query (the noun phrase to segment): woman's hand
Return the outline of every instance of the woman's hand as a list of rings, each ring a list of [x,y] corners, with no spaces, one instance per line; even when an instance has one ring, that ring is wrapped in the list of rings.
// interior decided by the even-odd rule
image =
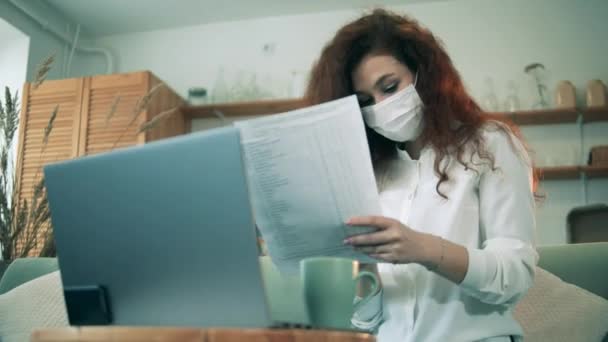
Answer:
[[[392,263],[418,263],[428,267],[435,261],[434,255],[433,251],[437,250],[441,243],[440,239],[434,236],[415,231],[398,221],[390,218],[378,216],[368,216],[364,217],[355,217],[350,219],[347,224],[353,226],[365,226],[378,228],[378,230],[370,233],[353,236],[345,240],[345,243],[354,246],[357,250],[369,255],[372,258]]]
[[[458,284],[462,282],[468,270],[468,250],[462,246],[433,235],[415,231],[398,221],[393,219],[377,216],[355,217],[346,222],[352,226],[366,226],[378,228],[375,232],[353,236],[345,240],[345,243],[353,246],[358,250],[376,259],[393,263],[418,263],[433,271]]]

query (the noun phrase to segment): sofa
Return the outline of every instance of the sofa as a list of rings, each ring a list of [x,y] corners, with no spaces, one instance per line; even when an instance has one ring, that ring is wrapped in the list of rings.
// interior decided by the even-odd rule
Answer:
[[[592,315],[595,322],[596,337],[599,328],[604,335],[608,329],[608,267],[608,242],[539,247],[538,251],[540,256],[539,263],[541,270],[537,270],[537,280],[543,281],[543,286],[561,288],[555,291],[544,289],[531,289],[536,301],[527,300],[527,307],[518,304],[515,311],[515,315],[524,328],[525,333],[536,334],[540,336],[547,336],[539,333],[541,321],[545,324],[549,324],[543,315],[547,308],[542,311],[537,307],[553,306],[547,310],[555,310],[555,306],[564,305],[560,301],[576,291],[583,292],[589,297],[589,292],[597,296],[590,302],[568,303],[567,310],[558,310],[557,315],[563,314],[575,328],[587,325],[587,321]],[[8,268],[0,280],[0,305],[2,305],[2,296],[21,285],[26,285],[29,281],[52,273],[58,270],[58,265],[56,259],[48,258],[16,259]],[[294,287],[293,280],[292,284],[282,283],[273,267],[269,258],[262,258],[262,271],[267,282],[272,283],[269,287],[269,291],[277,294],[273,301],[273,295],[269,295],[271,310],[294,315],[306,314],[302,312],[289,312],[295,306],[292,298],[285,298],[285,287]],[[606,322],[606,331],[602,329],[603,323],[597,324],[598,319],[602,322]],[[552,311],[550,319],[555,320],[556,313]],[[58,286],[60,288],[59,275],[55,273]],[[531,339],[525,340],[545,340],[550,337]],[[547,296],[553,296],[554,303],[548,300]],[[538,271],[543,272],[540,280]],[[0,341],[3,334],[0,328]],[[573,330],[568,326],[567,331]],[[543,269],[551,273],[544,272]]]
[[[608,242],[577,244],[538,247],[540,267],[554,274],[566,282],[576,285],[608,300]],[[9,266],[0,280],[0,295],[28,281],[59,269],[57,260],[53,258],[27,258],[16,260]]]
[[[15,260],[9,265],[0,279],[0,295],[1,295],[24,283],[44,275],[58,270],[59,268],[58,263],[56,258],[24,258]]]

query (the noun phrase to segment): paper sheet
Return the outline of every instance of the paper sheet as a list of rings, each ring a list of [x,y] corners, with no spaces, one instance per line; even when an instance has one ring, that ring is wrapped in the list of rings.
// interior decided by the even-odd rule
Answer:
[[[234,123],[240,129],[250,194],[256,223],[266,243],[270,256],[281,271],[293,272],[297,270],[301,259],[316,256],[336,256],[356,259],[366,263],[376,261],[343,244],[343,240],[348,236],[372,230],[365,227],[355,229],[344,224],[351,216],[380,215],[381,211],[377,189],[360,110],[355,95],[339,100],[286,113]]]

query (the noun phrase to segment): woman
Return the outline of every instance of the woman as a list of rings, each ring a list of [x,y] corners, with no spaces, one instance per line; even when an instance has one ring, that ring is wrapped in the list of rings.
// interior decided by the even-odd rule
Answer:
[[[509,126],[490,119],[467,93],[448,55],[433,34],[412,19],[382,10],[377,10],[341,28],[324,49],[312,72],[306,96],[314,104],[356,94],[363,112],[383,210],[384,217],[354,217],[347,224],[354,226],[374,226],[376,232],[352,237],[344,242],[383,262],[371,267],[380,274],[383,290],[354,315],[353,322],[357,327],[377,332],[379,341],[507,341],[520,339],[523,331],[512,316],[512,307],[532,284],[537,256],[534,247],[534,215],[533,172],[523,142]]]

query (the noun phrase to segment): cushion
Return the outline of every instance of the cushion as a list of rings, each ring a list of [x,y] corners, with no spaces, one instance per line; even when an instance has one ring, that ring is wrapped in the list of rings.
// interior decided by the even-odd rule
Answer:
[[[59,269],[57,259],[53,258],[21,258],[13,261],[6,270],[0,281],[0,295],[9,291],[16,287],[29,281],[57,270]]]
[[[28,341],[32,332],[38,328],[49,327],[64,327],[68,326],[67,314],[64,301],[62,285],[59,271],[55,271],[44,276],[37,278],[19,286],[1,295],[0,296],[0,341],[5,342],[17,342]]]
[[[608,278],[608,246],[608,242],[600,242],[596,243],[571,244],[550,246],[539,246],[537,249],[540,257],[538,266],[548,271],[567,282],[583,288],[608,300],[608,282],[604,280]]]
[[[563,281],[556,276],[542,269],[537,267],[536,272],[535,283],[529,291],[516,306],[514,312],[515,319],[520,323],[524,331],[524,338],[525,342],[544,341],[575,341],[582,342],[591,341],[595,342],[600,341],[608,332],[608,301],[603,298],[583,289]]]

